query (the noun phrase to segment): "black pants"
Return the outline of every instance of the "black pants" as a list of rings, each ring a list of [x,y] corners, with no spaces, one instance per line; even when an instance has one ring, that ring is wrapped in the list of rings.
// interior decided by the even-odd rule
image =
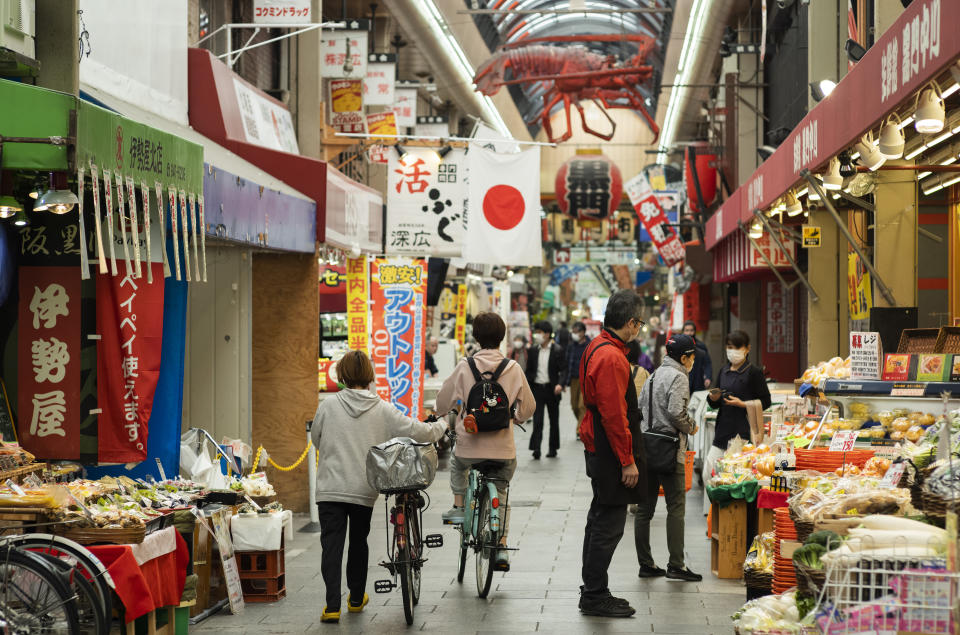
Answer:
[[[548,452],[553,453],[559,449],[560,442],[559,427],[559,398],[554,392],[554,386],[547,384],[532,384],[531,389],[536,401],[536,407],[534,415],[534,425],[530,440],[529,449],[537,454],[541,451],[544,423],[544,410],[546,409],[549,419],[550,427],[548,445]]]
[[[596,479],[591,479],[593,498],[588,512],[583,545],[581,597],[587,599],[600,599],[611,595],[608,584],[608,569],[615,551],[624,533],[628,505],[605,505],[598,502],[598,485]]]
[[[339,502],[318,502],[317,506],[321,531],[321,545],[322,549],[321,570],[326,590],[326,605],[328,610],[334,611],[339,610],[341,601],[341,581],[343,552],[349,524],[349,548],[347,558],[347,584],[351,599],[361,601],[365,591],[369,552],[367,543],[373,507]]]

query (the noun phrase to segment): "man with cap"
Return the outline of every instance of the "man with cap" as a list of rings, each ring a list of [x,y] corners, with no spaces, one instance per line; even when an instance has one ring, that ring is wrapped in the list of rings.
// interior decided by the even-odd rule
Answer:
[[[674,472],[665,474],[651,470],[647,472],[647,496],[639,505],[635,520],[635,542],[641,578],[665,576],[671,579],[686,581],[701,581],[702,576],[691,571],[684,563],[685,463],[688,436],[696,433],[698,427],[688,414],[689,386],[688,374],[693,366],[697,350],[695,341],[687,335],[678,334],[670,337],[666,343],[666,355],[661,365],[644,385],[639,398],[643,431],[679,437]],[[669,559],[667,570],[657,567],[653,560],[650,547],[650,522],[654,514],[661,485],[664,492],[667,510],[666,528]]]

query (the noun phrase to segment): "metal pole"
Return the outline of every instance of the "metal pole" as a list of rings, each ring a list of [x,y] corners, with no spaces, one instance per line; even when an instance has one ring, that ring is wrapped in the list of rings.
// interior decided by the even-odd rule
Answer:
[[[313,420],[306,420],[306,435],[308,443],[310,447],[307,458],[308,464],[308,494],[310,522],[302,527],[299,531],[309,533],[318,533],[320,529],[315,487],[316,487],[316,447],[312,445],[311,432]]]
[[[792,285],[787,283],[778,270],[759,246],[754,239],[749,233],[749,229],[745,228],[742,221],[738,221],[738,226],[742,233],[743,232],[753,247],[759,254],[781,283],[787,289],[792,288]]]
[[[770,234],[771,238],[789,261],[794,271],[800,280],[808,290],[812,301],[816,303],[819,299],[817,294],[801,271],[795,260],[783,244],[778,234],[769,223],[766,217],[758,210],[754,210],[754,214],[761,222]]]
[[[894,307],[898,305],[891,291],[883,281],[870,259],[867,258],[860,247],[856,242],[833,205],[830,197],[820,186],[809,170],[805,169],[800,173],[808,182],[810,187],[819,195],[826,208],[853,250],[862,261],[876,282],[881,293],[887,302]]]

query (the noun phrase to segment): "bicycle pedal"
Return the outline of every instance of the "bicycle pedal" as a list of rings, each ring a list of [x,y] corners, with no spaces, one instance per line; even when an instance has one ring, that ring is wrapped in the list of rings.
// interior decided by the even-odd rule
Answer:
[[[425,536],[424,540],[424,544],[429,548],[439,548],[443,546],[444,542],[442,534],[430,534]]]
[[[461,522],[456,522],[444,519],[442,522],[443,525],[459,527],[462,527],[463,524],[461,520]]]
[[[374,588],[375,592],[379,594],[388,593],[392,592],[395,587],[396,587],[395,583],[390,580],[377,580],[374,584]]]

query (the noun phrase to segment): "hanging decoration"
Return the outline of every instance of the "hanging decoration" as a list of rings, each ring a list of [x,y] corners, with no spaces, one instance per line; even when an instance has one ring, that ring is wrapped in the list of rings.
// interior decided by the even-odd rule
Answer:
[[[555,181],[555,189],[558,205],[561,212],[579,220],[602,220],[612,216],[620,203],[623,190],[623,183],[620,170],[609,158],[601,154],[581,154],[570,158],[558,170]]]

